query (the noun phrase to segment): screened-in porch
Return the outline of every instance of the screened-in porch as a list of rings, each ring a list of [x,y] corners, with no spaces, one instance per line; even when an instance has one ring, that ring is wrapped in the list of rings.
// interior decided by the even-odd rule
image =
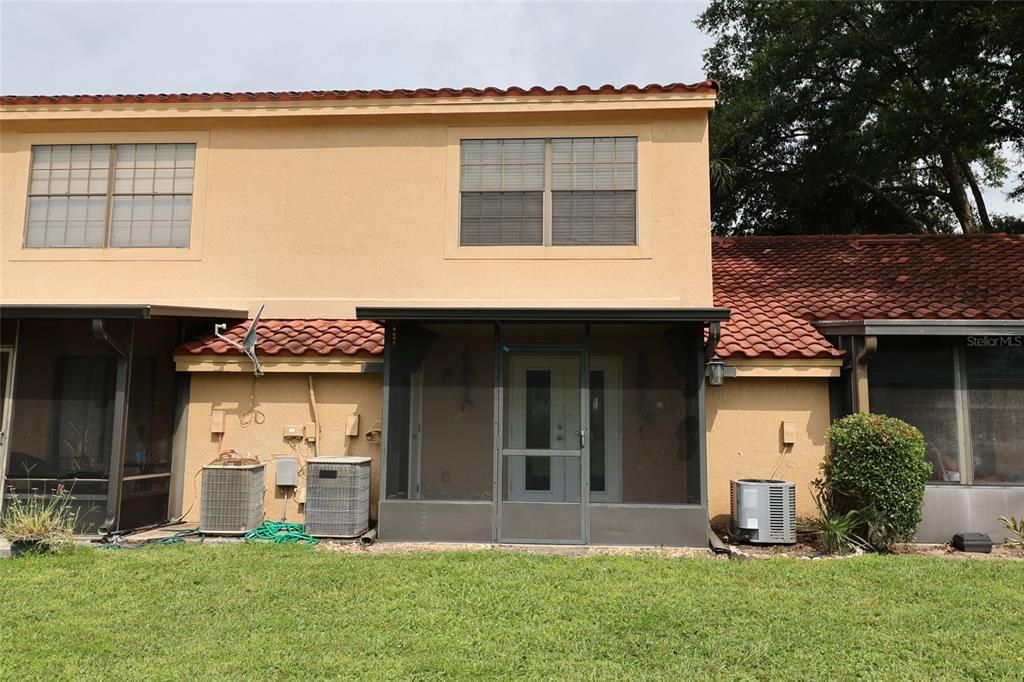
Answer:
[[[972,333],[968,326],[962,335],[879,335],[876,349],[868,365],[871,411],[897,416],[920,428],[926,439],[926,456],[932,469],[917,537],[921,540],[947,542],[955,531],[985,531],[1001,542],[1006,533],[997,519],[1001,516],[1019,516],[1024,509],[1024,337],[1016,334]]]
[[[173,350],[198,321],[186,316],[148,317],[148,307],[111,307],[104,309],[4,310],[0,348],[3,389],[3,464],[0,479],[5,504],[12,496],[51,495],[63,487],[77,513],[77,531],[86,534],[139,527],[167,520],[172,512],[176,456],[175,437],[183,427],[182,409],[187,399],[187,378],[174,373]],[[29,313],[20,318],[10,312]]]
[[[443,312],[421,319],[391,319],[387,322],[385,437],[379,531],[381,539],[497,542],[703,545],[707,538],[703,437],[704,313],[674,315],[677,319],[572,320],[488,319],[447,319]]]

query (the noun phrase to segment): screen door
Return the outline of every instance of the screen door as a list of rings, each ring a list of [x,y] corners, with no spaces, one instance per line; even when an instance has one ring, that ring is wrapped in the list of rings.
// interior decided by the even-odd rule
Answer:
[[[584,542],[585,505],[583,468],[586,464],[587,440],[583,372],[583,356],[581,352],[519,349],[503,352],[502,383],[500,474],[499,540],[505,542],[575,543]]]

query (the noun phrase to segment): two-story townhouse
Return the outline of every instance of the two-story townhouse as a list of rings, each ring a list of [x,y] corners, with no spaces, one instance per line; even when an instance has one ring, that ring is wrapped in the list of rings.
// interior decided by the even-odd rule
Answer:
[[[617,543],[705,544],[707,499],[703,398],[705,363],[727,312],[712,303],[707,111],[715,104],[716,84],[611,88],[273,93],[119,97],[7,98],[3,108],[3,342],[12,361],[5,487],[72,485],[86,522],[109,531],[196,512],[197,470],[227,448],[258,457],[358,454],[369,455],[380,493],[374,504],[382,538]],[[263,305],[263,377],[255,378],[250,362],[216,350],[216,337],[188,343],[218,323],[246,319]],[[289,501],[268,476],[268,516]]]

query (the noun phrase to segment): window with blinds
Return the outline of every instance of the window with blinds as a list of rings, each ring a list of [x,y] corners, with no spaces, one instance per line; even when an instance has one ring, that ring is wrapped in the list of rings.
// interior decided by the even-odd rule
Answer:
[[[461,189],[460,242],[464,245],[530,245],[543,243],[543,200],[545,169],[545,139],[489,139],[485,140],[463,140],[461,147]]]
[[[607,137],[603,138],[507,139],[463,140],[461,144],[460,181],[460,244],[464,246],[485,245],[629,245],[637,243],[636,196],[637,184],[637,137]]]
[[[188,247],[189,241],[195,162],[195,143],[176,144],[35,145],[32,149],[25,247],[103,248],[108,247]]]
[[[554,245],[593,244],[631,245],[636,243],[636,138],[567,138],[551,140],[552,170],[552,221],[551,240]]]

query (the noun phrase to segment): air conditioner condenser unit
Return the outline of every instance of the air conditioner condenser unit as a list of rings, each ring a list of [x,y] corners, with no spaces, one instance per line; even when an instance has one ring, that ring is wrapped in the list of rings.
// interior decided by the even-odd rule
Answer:
[[[199,532],[206,534],[242,535],[260,526],[264,519],[265,470],[263,464],[211,464],[203,467]]]
[[[317,457],[307,460],[305,510],[305,531],[313,536],[322,537],[355,538],[366,532],[369,527],[370,475],[370,457]]]
[[[796,497],[795,484],[787,481],[764,479],[740,479],[730,481],[731,522],[731,535],[737,539],[759,544],[791,544],[796,542]]]

